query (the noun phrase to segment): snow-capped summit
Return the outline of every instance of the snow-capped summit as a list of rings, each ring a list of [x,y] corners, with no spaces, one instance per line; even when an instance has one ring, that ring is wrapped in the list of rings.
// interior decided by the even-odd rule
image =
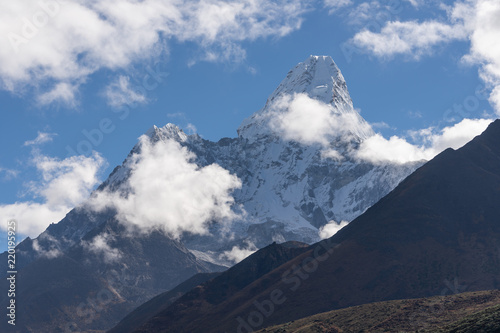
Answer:
[[[156,141],[163,140],[172,139],[179,142],[183,142],[187,140],[188,136],[179,127],[172,123],[168,123],[163,127],[160,128],[154,125],[144,133],[154,142]]]
[[[286,77],[268,99],[266,105],[271,103],[277,98],[285,94],[293,95],[295,93],[305,93],[310,97],[321,101],[328,104],[345,105],[352,108],[352,101],[348,91],[345,80],[340,70],[330,56],[311,56],[307,60],[299,64],[289,72]]]
[[[305,95],[309,98],[328,106],[332,115],[349,119],[345,124],[349,124],[349,128],[343,128],[342,132],[348,132],[359,142],[375,134],[369,124],[364,120],[354,108],[345,80],[340,70],[330,56],[311,56],[305,61],[300,63],[291,70],[286,77],[268,98],[264,107],[242,122],[238,130],[238,136],[252,142],[260,138],[275,135],[272,122],[278,113],[288,112],[287,107],[283,108],[282,100],[292,101],[299,94]]]

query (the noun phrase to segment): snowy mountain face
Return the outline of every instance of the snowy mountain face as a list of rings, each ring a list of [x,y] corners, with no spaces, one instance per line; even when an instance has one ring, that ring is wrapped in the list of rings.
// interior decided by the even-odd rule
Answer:
[[[341,221],[351,221],[384,196],[421,164],[374,164],[360,160],[353,154],[363,141],[375,133],[353,107],[344,78],[331,58],[312,56],[291,70],[260,111],[243,121],[236,138],[224,138],[216,142],[205,140],[196,134],[188,135],[172,123],[160,128],[154,126],[141,137],[121,166],[117,166],[105,182],[95,191],[87,204],[74,209],[61,221],[48,227],[37,239],[27,239],[18,245],[20,281],[23,288],[20,304],[36,304],[36,308],[19,309],[25,319],[26,330],[41,331],[41,327],[59,328],[69,324],[84,330],[108,330],[127,313],[153,295],[171,288],[196,273],[220,271],[255,250],[273,242],[298,241],[310,244],[319,240],[319,231],[325,224],[338,230]],[[95,296],[104,293],[109,296],[87,315],[82,315],[81,310],[93,306]],[[186,215],[208,221],[208,232],[195,232],[198,226]],[[161,219],[179,227],[163,233],[154,228]],[[212,207],[208,215],[196,205]],[[155,163],[149,163],[145,156],[159,158]],[[50,299],[59,299],[61,304],[47,304]],[[165,181],[172,174],[176,175],[173,182]],[[123,223],[122,218],[129,218],[132,224]],[[7,264],[6,252],[0,262]],[[44,281],[59,281],[48,286]],[[104,307],[107,312],[98,315]]]
[[[232,223],[228,238],[227,229],[224,235],[216,223],[211,230],[212,236],[184,235],[182,242],[200,258],[222,264],[220,254],[236,245],[244,247],[251,242],[260,248],[274,241],[281,242],[294,240],[310,243],[319,241],[318,230],[330,221],[351,221],[389,192],[402,180],[417,168],[421,163],[376,165],[354,159],[349,153],[361,142],[375,133],[354,108],[341,72],[330,57],[311,56],[308,60],[296,66],[288,75],[268,99],[265,107],[244,121],[238,130],[238,138],[224,138],[216,142],[204,140],[196,134],[188,136],[172,123],[162,128],[153,127],[146,133],[153,142],[163,140],[175,140],[195,154],[197,164],[201,167],[215,163],[239,177],[243,187],[234,192],[235,203],[242,205],[246,214],[245,218]],[[276,102],[288,96],[296,96],[301,94],[329,106],[332,112],[340,117],[351,117],[350,127],[341,129],[341,133],[329,135],[329,148],[341,153],[341,158],[329,158],[324,156],[325,146],[317,143],[307,144],[284,138],[273,124],[273,120],[286,110],[276,110]],[[120,182],[127,174],[125,162],[123,167],[117,169],[105,184],[112,187],[114,183]]]
[[[331,57],[312,56],[291,70],[275,91],[271,94],[263,108],[241,123],[237,138],[224,138],[216,142],[205,140],[196,134],[187,135],[175,125],[169,124],[160,128],[153,126],[144,135],[153,143],[175,141],[195,155],[194,161],[200,168],[215,164],[241,179],[242,186],[232,193],[236,206],[240,206],[244,214],[227,228],[216,221],[210,224],[210,233],[205,235],[184,233],[179,240],[202,261],[229,266],[234,262],[223,257],[223,253],[236,247],[253,249],[260,248],[274,241],[278,243],[293,240],[310,243],[319,241],[319,229],[330,222],[339,224],[343,221],[351,221],[388,193],[402,180],[416,169],[422,163],[396,164],[374,164],[356,159],[352,153],[362,141],[375,134],[371,127],[354,108],[343,76]],[[112,211],[93,212],[83,208],[73,210],[62,222],[50,226],[36,242],[45,251],[62,251],[79,242],[83,236],[104,221],[114,216]],[[327,132],[318,134],[306,123],[286,123],[281,127],[276,124],[276,119],[285,119],[292,108],[314,112],[318,108],[327,108],[326,113],[340,121]],[[116,167],[109,177],[96,192],[118,192],[127,197],[127,182],[130,178],[134,163],[134,155],[141,154],[141,146],[138,142],[121,166]],[[288,136],[283,132],[289,124],[300,135],[296,138]],[[285,102],[300,98],[304,103],[295,105]],[[310,118],[323,115],[312,113]],[[333,150],[333,155],[326,153]]]

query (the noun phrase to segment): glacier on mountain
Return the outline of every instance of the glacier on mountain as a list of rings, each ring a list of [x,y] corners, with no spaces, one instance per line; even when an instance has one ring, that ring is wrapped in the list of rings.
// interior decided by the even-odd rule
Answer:
[[[199,235],[185,234],[181,241],[201,259],[228,265],[220,255],[232,248],[250,242],[260,248],[274,241],[281,242],[294,240],[311,243],[319,240],[319,229],[331,221],[351,221],[389,192],[402,180],[422,163],[394,164],[375,164],[357,159],[353,153],[362,141],[374,135],[372,128],[354,108],[341,72],[330,57],[312,56],[291,70],[275,91],[271,94],[263,108],[242,122],[236,138],[224,138],[216,142],[205,140],[196,134],[187,135],[175,125],[169,124],[161,128],[154,126],[145,133],[153,141],[174,140],[196,155],[196,164],[202,167],[215,163],[239,177],[243,184],[241,189],[236,189],[233,194],[236,204],[241,204],[246,214],[244,218],[234,221],[229,230],[220,228],[216,222],[210,225],[210,235]],[[350,120],[345,127],[332,129],[328,136],[328,147],[320,143],[306,143],[284,137],[273,125],[274,118],[288,111],[285,106],[277,110],[275,103],[286,96],[303,96],[327,105],[333,117],[345,117]],[[113,188],[128,176],[127,162],[113,172],[103,186]],[[337,152],[339,156],[329,157],[327,150]]]
[[[232,193],[236,207],[242,208],[243,214],[229,226],[218,221],[208,221],[209,234],[184,233],[180,240],[199,260],[227,266],[232,264],[224,254],[234,249],[249,252],[248,243],[260,248],[274,241],[279,242],[294,240],[310,243],[320,240],[320,228],[330,223],[351,221],[388,193],[401,181],[424,162],[400,164],[387,162],[375,164],[361,160],[354,153],[362,142],[375,134],[371,127],[354,108],[343,76],[333,60],[326,56],[312,56],[292,69],[268,99],[264,107],[242,122],[236,138],[223,138],[216,142],[205,140],[197,134],[187,135],[173,123],[161,127],[153,126],[144,135],[152,143],[174,141],[195,155],[194,161],[200,169],[215,163],[241,179],[242,186]],[[322,133],[326,139],[311,143],[285,135],[275,124],[275,120],[287,115],[288,110],[283,100],[296,100],[297,96],[324,108],[335,124]],[[84,235],[116,214],[111,210],[93,211],[84,205],[72,211],[60,223],[51,225],[39,238],[38,246],[42,250],[56,249],[62,251],[79,242]],[[132,150],[121,166],[116,167],[105,182],[97,189],[94,195],[104,191],[126,193],[135,154],[142,153],[139,142]],[[30,253],[27,257],[34,258],[36,254]],[[304,127],[305,132],[315,129]],[[57,244],[50,241],[57,238]],[[308,111],[299,108],[298,112]]]

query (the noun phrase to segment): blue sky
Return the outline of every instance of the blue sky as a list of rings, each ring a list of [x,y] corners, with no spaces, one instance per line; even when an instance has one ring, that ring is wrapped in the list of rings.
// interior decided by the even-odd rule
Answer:
[[[344,75],[355,106],[379,134],[378,149],[431,157],[448,145],[456,145],[480,132],[500,111],[500,26],[496,23],[500,13],[500,5],[494,0],[437,1],[427,0],[387,0],[361,1],[339,0],[312,1],[280,0],[196,1],[122,0],[108,1],[25,1],[19,5],[3,3],[0,18],[0,101],[1,108],[0,139],[3,143],[0,152],[0,230],[5,230],[9,219],[16,218],[25,235],[35,236],[73,206],[79,204],[126,156],[141,134],[153,125],[162,126],[170,122],[210,140],[236,136],[236,130],[243,119],[258,111],[289,70],[312,54],[332,56]],[[6,242],[1,234],[0,247],[4,249]]]

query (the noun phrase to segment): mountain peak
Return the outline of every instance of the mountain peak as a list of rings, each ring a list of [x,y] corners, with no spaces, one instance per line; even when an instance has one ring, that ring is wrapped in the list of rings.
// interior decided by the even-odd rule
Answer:
[[[347,90],[345,80],[340,70],[330,56],[315,56],[311,55],[309,58],[295,66],[287,75],[287,76],[269,98],[267,103],[272,103],[276,98],[285,94],[304,93],[310,97],[321,101],[328,104],[340,103],[349,105],[352,108],[352,101]]]
[[[276,114],[275,105],[280,104],[280,100],[288,96],[294,96],[298,94],[303,94],[310,98],[331,106],[332,112],[336,114],[351,115],[359,120],[359,128],[345,129],[362,138],[368,137],[374,133],[369,126],[354,108],[345,80],[340,70],[330,56],[315,56],[311,55],[305,61],[298,64],[291,70],[290,70],[285,78],[269,97],[263,109],[262,109],[243,121],[238,130],[238,135],[251,141],[259,137],[265,137],[272,133],[269,124],[272,120],[271,118]]]
[[[172,123],[168,123],[163,127],[159,128],[155,125],[154,125],[144,133],[154,142],[161,140],[173,139],[179,142],[183,142],[187,140],[187,135],[179,127]]]

